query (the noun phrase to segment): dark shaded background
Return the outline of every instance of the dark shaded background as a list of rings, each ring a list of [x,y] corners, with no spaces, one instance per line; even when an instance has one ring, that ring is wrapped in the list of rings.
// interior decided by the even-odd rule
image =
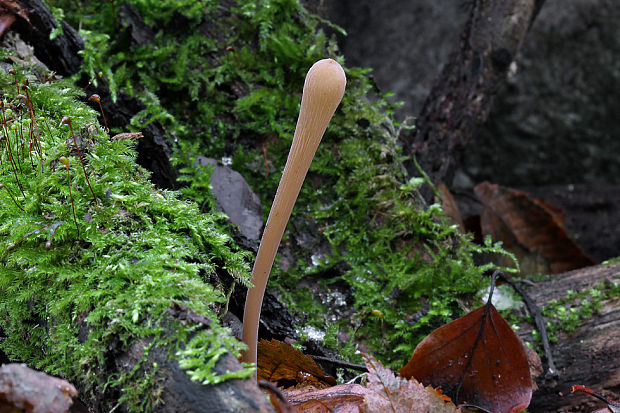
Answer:
[[[498,93],[489,120],[475,135],[462,155],[462,162],[450,187],[467,213],[476,213],[476,205],[471,205],[471,188],[484,180],[510,187],[525,189],[533,195],[544,199],[565,210],[565,227],[582,248],[599,261],[620,255],[620,119],[617,107],[620,97],[620,9],[614,0],[546,0],[529,33],[504,86]],[[337,37],[348,66],[371,67],[378,87],[382,92],[395,91],[394,101],[404,102],[395,114],[398,121],[418,114],[432,86],[465,24],[468,14],[468,2],[438,2],[432,0],[306,0],[307,7],[345,29],[348,35]]]
[[[468,147],[456,182],[456,186],[466,186],[486,180],[509,186],[532,186],[595,183],[620,184],[620,118],[616,115],[620,92],[620,9],[613,0],[546,0],[527,38],[507,85],[499,92],[490,119]],[[344,28],[348,35],[339,39],[347,64],[373,68],[377,84],[382,91],[395,91],[395,100],[405,103],[396,113],[399,119],[418,114],[430,89],[467,19],[467,2],[439,2],[429,0],[308,0],[309,7]]]

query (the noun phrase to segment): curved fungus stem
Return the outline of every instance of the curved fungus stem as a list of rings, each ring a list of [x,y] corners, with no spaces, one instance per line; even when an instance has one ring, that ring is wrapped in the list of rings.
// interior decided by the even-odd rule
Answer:
[[[346,84],[344,69],[333,59],[324,59],[317,62],[309,69],[305,80],[300,111],[290,152],[269,215],[261,241],[252,273],[253,287],[248,290],[244,311],[243,326],[243,340],[249,348],[243,354],[243,362],[257,364],[257,350],[258,328],[264,292],[274,259],[293,207],[317,148],[328,125],[343,96]]]

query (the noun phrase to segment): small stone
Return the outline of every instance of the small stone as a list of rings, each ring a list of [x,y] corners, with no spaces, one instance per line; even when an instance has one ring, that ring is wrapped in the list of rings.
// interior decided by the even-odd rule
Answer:
[[[216,206],[219,211],[227,215],[232,223],[238,226],[242,235],[251,240],[255,241],[259,240],[263,223],[263,219],[262,206],[258,197],[247,183],[241,174],[211,158],[202,156],[198,156],[196,160],[196,164],[202,166],[213,166],[214,168],[210,181],[213,193],[216,198]]]

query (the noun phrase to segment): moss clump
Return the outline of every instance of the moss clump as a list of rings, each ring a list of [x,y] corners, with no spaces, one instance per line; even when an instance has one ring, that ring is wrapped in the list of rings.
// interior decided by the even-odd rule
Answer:
[[[549,331],[550,341],[557,341],[557,337],[555,334],[559,331],[573,331],[583,323],[583,321],[591,318],[593,314],[601,309],[604,301],[620,295],[620,284],[610,281],[605,281],[586,290],[577,292],[572,290],[567,290],[565,297],[551,301],[542,308],[542,314],[549,320],[547,324]],[[620,276],[615,277],[620,279]]]
[[[392,107],[376,89],[367,69],[345,68],[348,80],[344,99],[323,140],[295,208],[289,241],[312,234],[311,247],[293,248],[297,262],[285,271],[275,267],[272,281],[306,322],[322,329],[331,326],[329,341],[339,346],[335,338],[337,330],[354,333],[349,343],[365,341],[384,362],[397,366],[406,363],[418,340],[437,326],[462,312],[462,298],[470,298],[486,283],[481,274],[492,266],[474,264],[473,253],[502,251],[498,245],[476,246],[447,222],[439,204],[425,205],[418,193],[419,186],[429,184],[423,179],[408,177],[401,164],[405,154],[398,137],[401,124],[392,118]],[[139,95],[150,103],[145,116],[156,115],[166,122],[179,141],[177,161],[190,183],[184,194],[206,206],[204,173],[186,162],[190,153],[206,153],[214,157],[230,157],[234,169],[242,173],[268,208],[276,189],[292,138],[305,72],[315,61],[329,56],[344,64],[336,45],[324,32],[337,29],[306,11],[295,0],[203,1],[203,11],[183,7],[184,0],[161,3],[156,11],[150,0],[130,0],[154,34],[151,43],[139,45],[128,43],[117,2],[59,2],[73,23],[81,22],[90,45],[85,52],[85,71],[91,76],[101,70],[111,83]],[[303,282],[317,282],[327,290],[342,284],[353,294],[347,305],[355,310],[352,318],[328,319],[326,306],[298,285]],[[314,252],[324,239],[328,245],[320,257]],[[312,255],[319,258],[317,266],[312,263]]]
[[[219,376],[210,371],[220,356],[228,351],[238,356],[241,345],[217,320],[217,313],[226,298],[217,287],[219,276],[225,276],[246,284],[249,276],[247,254],[234,246],[229,236],[217,229],[214,215],[200,213],[195,204],[179,198],[177,193],[155,189],[148,181],[148,173],[136,165],[133,141],[109,138],[97,123],[96,113],[76,99],[84,93],[64,81],[43,84],[23,69],[15,67],[16,79],[0,70],[0,88],[2,92],[2,147],[0,151],[0,265],[0,330],[5,334],[0,341],[0,348],[10,357],[90,386],[86,391],[119,392],[121,402],[127,401],[132,411],[148,410],[156,401],[151,390],[158,377],[157,367],[147,364],[147,357],[130,372],[106,371],[110,351],[125,351],[140,339],[167,348],[192,377],[206,384],[228,379],[249,377],[249,368]],[[212,320],[208,329],[178,325],[165,329],[165,310],[176,302]],[[84,163],[83,167],[65,117],[69,116]],[[60,160],[68,159],[69,171]]]

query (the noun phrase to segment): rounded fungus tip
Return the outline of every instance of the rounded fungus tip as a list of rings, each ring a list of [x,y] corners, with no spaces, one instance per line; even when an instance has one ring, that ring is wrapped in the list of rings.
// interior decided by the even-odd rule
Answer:
[[[261,306],[266,285],[276,253],[296,200],[317,148],[330,121],[344,94],[346,83],[345,71],[334,59],[323,59],[316,62],[309,70],[305,79],[300,109],[293,140],[286,164],[269,215],[252,272],[252,281],[253,287],[248,290],[244,312],[243,329],[243,340],[249,348],[243,354],[243,361],[249,363],[257,363],[257,340]]]
[[[317,104],[328,104],[335,110],[343,97],[346,84],[346,76],[344,71],[339,63],[330,58],[317,61],[309,70],[306,76],[303,93],[307,100],[312,97],[307,94],[312,92],[317,96],[312,96],[321,100]]]

